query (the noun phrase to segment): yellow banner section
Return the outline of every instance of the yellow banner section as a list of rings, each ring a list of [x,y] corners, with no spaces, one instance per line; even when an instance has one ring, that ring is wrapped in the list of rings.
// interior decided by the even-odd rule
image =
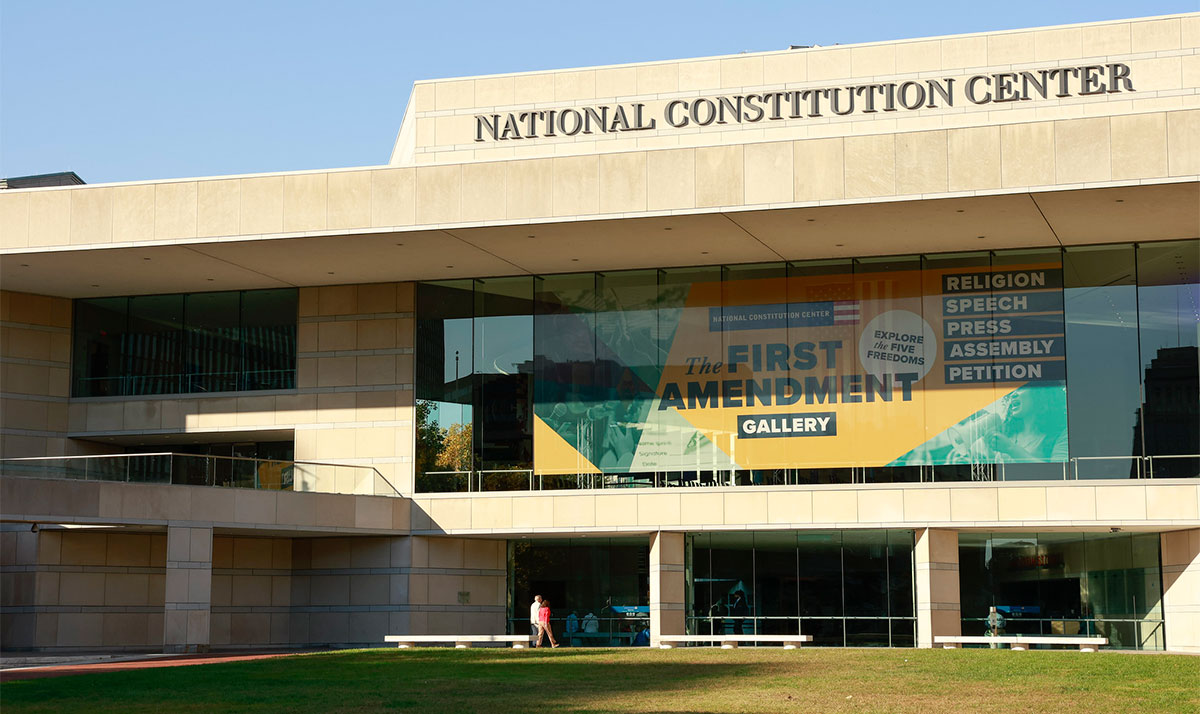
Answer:
[[[1054,298],[1030,301],[1031,291],[1056,292],[1058,265],[1005,266],[1003,273],[980,267],[780,278],[695,284],[681,313],[659,391],[660,407],[674,409],[743,468],[887,465],[981,412],[1028,381],[1017,376],[1041,372],[1043,357],[1029,353],[1054,340],[1035,340],[1040,333],[1061,331],[1061,316],[1055,328]],[[962,461],[970,461],[980,439],[991,439],[1008,415],[998,414],[971,424],[948,448]],[[1023,358],[1019,365],[999,356],[1011,351]],[[1050,317],[1039,322],[1038,309]]]
[[[534,414],[534,458],[538,473],[547,474],[597,474],[602,472],[539,417]]]

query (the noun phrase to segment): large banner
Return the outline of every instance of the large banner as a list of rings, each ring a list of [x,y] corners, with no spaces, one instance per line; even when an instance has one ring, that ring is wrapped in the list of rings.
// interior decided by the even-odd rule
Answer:
[[[535,348],[535,470],[542,473],[626,472],[947,464],[1040,463],[1067,460],[1061,266],[1056,263],[764,277],[710,279],[658,287],[655,299],[599,289],[585,311],[562,310],[534,330],[552,329],[546,344],[575,330],[594,361],[590,373]]]

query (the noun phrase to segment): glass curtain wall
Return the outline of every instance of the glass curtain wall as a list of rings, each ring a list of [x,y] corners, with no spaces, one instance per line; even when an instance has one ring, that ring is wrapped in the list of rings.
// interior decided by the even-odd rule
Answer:
[[[1190,240],[1161,243],[623,271],[418,284],[417,297],[418,490],[531,489],[1167,477],[1195,477],[1200,471],[1200,363],[1197,358],[1200,301],[1200,242]],[[98,338],[86,356],[99,365],[110,359],[108,345]],[[105,306],[97,302],[95,320],[103,323]]]
[[[1079,478],[1121,478],[1140,475],[1142,467],[1141,450],[1135,442],[1140,411],[1140,378],[1138,301],[1134,245],[1067,248],[1064,254],[1064,304],[1066,325],[1069,434],[1070,452]]]
[[[913,532],[908,530],[872,531],[822,531],[696,534],[690,537],[687,551],[688,605],[688,633],[695,634],[810,634],[816,646],[879,646],[910,647],[915,645]]]
[[[295,388],[297,309],[298,290],[292,289],[140,296],[75,300],[73,328],[73,397],[90,397],[290,389]]]
[[[509,625],[511,633],[523,634],[529,631],[529,607],[536,594],[548,600],[552,615],[551,622],[557,640],[570,646],[613,646],[648,645],[649,611],[649,548],[646,538],[555,539],[525,539],[509,542]]]
[[[1158,533],[959,533],[959,562],[963,635],[985,635],[990,607],[995,607],[1003,619],[1000,634],[1063,635],[1098,635],[1107,637],[1111,648],[1160,650],[1164,648],[1161,565]]]
[[[1200,249],[1195,241],[1137,245],[1138,302],[1142,398],[1139,423],[1135,425],[1133,448],[1147,456],[1147,469],[1153,477],[1195,476],[1200,468],[1200,421],[1200,361],[1198,357],[1198,337],[1200,333]]]

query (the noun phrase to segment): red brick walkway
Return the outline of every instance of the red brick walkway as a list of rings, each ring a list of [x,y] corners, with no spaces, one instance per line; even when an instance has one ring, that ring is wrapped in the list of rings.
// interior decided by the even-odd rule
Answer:
[[[16,669],[0,670],[0,682],[53,677],[91,673],[124,671],[140,669],[183,666],[230,662],[246,661],[287,656],[297,653],[293,652],[277,652],[273,653],[239,654],[217,654],[157,656],[144,659],[42,666]]]

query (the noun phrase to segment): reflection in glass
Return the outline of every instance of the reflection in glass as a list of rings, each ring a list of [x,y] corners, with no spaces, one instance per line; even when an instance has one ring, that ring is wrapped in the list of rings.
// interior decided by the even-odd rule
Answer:
[[[78,397],[237,391],[294,388],[296,364],[297,289],[251,291],[178,294],[76,300],[73,327],[73,396]]]
[[[123,394],[122,363],[122,341],[127,321],[128,297],[75,300],[73,322],[74,330],[72,367],[74,388],[73,395],[79,397],[119,396]]]
[[[823,531],[732,533],[702,533],[689,537],[688,568],[690,576],[688,629],[692,634],[803,634],[812,636],[815,644],[829,646],[913,646],[915,629],[913,590],[913,531]]]
[[[219,392],[236,390],[242,363],[242,336],[240,332],[240,292],[216,292],[187,295],[184,302],[184,312],[186,323],[186,352],[190,377],[187,392]]]
[[[528,277],[475,280],[473,335],[474,363],[474,412],[475,417],[474,446],[477,468],[485,472],[482,479],[484,485],[510,479],[526,483],[533,459],[532,426],[533,318],[532,311],[533,279]]]
[[[536,594],[550,601],[553,629],[559,640],[570,646],[629,646],[649,625],[649,548],[645,538],[591,538],[585,539],[542,539],[509,541],[509,626],[512,633],[523,634],[529,630],[529,606]]]
[[[156,295],[152,296],[136,296],[129,299],[129,314],[128,325],[123,341],[123,374],[126,378],[126,395],[176,393],[182,391],[183,295]]]
[[[1156,477],[1195,476],[1200,468],[1200,436],[1200,359],[1198,355],[1200,332],[1200,240],[1140,244],[1137,249],[1139,329],[1143,383],[1143,403],[1133,437],[1135,451],[1140,450],[1150,458],[1150,473]],[[1186,454],[1190,458],[1167,458]]]
[[[1109,638],[1109,647],[1120,649],[1162,649],[1162,585],[1158,534],[1092,533],[959,533],[959,564],[963,635],[984,635],[989,608],[995,607],[1004,619],[1002,634],[1061,635],[1099,635]]]
[[[248,291],[241,293],[241,332],[243,389],[291,389],[295,387],[295,367],[297,316],[296,291],[288,289]]]
[[[436,283],[419,283],[415,292],[416,322],[415,424],[416,428],[415,479],[417,491],[466,491],[474,467],[473,406],[472,376],[474,369],[473,331],[472,320],[474,305],[473,285],[469,279]]]
[[[472,445],[470,457],[443,459],[440,467],[417,455],[424,468],[475,473],[489,466],[532,468],[533,475],[507,483],[494,476],[474,489],[680,487],[1104,478],[1198,475],[1200,443],[1197,240],[1139,245],[987,251],[934,255],[586,273],[424,284],[418,288],[418,400],[418,418],[460,431]],[[793,438],[788,416],[833,411],[836,438]],[[912,376],[916,346],[934,344],[938,362],[905,392],[898,375]],[[532,417],[519,417],[529,391],[520,384],[521,360],[531,365]],[[517,410],[501,416],[494,396],[511,400]],[[430,391],[427,373],[448,371],[437,388]],[[455,476],[445,487],[471,488],[472,480]],[[757,365],[752,371],[730,354],[744,354]],[[471,390],[446,398],[448,383]],[[826,349],[837,357],[813,361],[811,356]],[[433,453],[445,449],[429,429]],[[446,291],[463,290],[463,305]]]
[[[1066,319],[1069,441],[1071,454],[1079,478],[1122,478],[1139,475],[1141,450],[1131,451],[1130,436],[1134,431],[1140,400],[1137,329],[1138,314],[1133,245],[1067,248],[1064,256],[1065,310]]]

